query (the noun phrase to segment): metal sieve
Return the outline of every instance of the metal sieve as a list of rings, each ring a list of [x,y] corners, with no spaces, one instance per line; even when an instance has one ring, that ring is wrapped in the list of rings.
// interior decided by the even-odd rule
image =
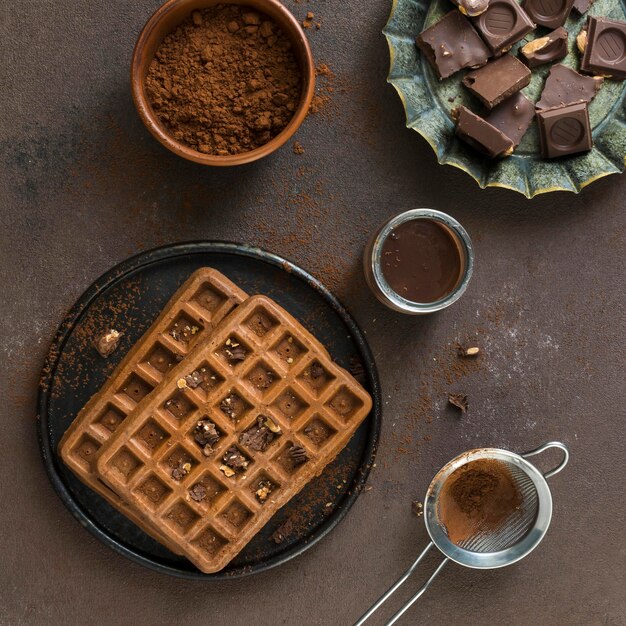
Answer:
[[[361,626],[406,581],[433,546],[439,549],[445,557],[426,582],[388,622],[387,626],[394,624],[427,589],[449,560],[467,567],[481,569],[492,569],[512,564],[529,554],[543,538],[550,524],[552,513],[552,497],[546,479],[560,472],[566,465],[569,459],[569,450],[562,442],[549,442],[531,451],[521,454],[494,448],[481,448],[468,451],[454,458],[436,474],[427,491],[424,501],[424,520],[431,541],[419,556],[398,581],[356,622],[355,626]],[[485,529],[478,525],[471,535],[456,545],[449,539],[445,528],[438,515],[438,500],[444,485],[453,472],[463,465],[481,459],[497,460],[506,465],[522,499],[520,507],[495,528]],[[550,448],[559,448],[563,453],[563,459],[555,468],[543,474],[526,459]]]

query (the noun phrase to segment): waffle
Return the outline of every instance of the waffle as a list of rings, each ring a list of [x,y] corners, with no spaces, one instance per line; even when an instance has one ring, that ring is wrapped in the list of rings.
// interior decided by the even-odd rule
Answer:
[[[244,302],[217,327],[212,335],[193,350],[136,409],[103,447],[97,462],[98,474],[117,492],[203,572],[218,572],[234,558],[271,517],[336,457],[371,410],[371,397],[349,373],[334,363],[322,345],[292,317],[269,298],[255,295]],[[200,374],[210,377],[215,384],[208,390],[195,386]]]
[[[176,547],[137,515],[118,495],[99,479],[95,471],[95,460],[100,449],[142,398],[149,395],[170,369],[181,359],[229,313],[247,298],[246,294],[218,271],[210,268],[201,268],[192,274],[168,302],[157,319],[131,349],[101,389],[88,402],[74,420],[59,443],[59,451],[63,460],[81,480],[132,521],[169,548],[176,551]]]

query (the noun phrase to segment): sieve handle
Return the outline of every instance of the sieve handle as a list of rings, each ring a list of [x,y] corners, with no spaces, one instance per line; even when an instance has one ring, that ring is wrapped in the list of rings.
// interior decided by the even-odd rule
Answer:
[[[568,448],[563,442],[553,441],[544,444],[536,449],[521,454],[522,457],[525,458],[539,454],[550,448],[559,448],[563,453],[563,458],[559,465],[543,474],[546,479],[550,478],[561,471],[567,464],[569,460],[569,452]]]
[[[419,556],[401,577],[379,599],[353,626],[362,626],[393,594],[411,575],[422,560],[434,545],[431,541]],[[449,559],[445,558],[440,564],[428,580],[412,598],[392,617],[386,626],[389,626],[397,621],[406,611],[427,589]]]

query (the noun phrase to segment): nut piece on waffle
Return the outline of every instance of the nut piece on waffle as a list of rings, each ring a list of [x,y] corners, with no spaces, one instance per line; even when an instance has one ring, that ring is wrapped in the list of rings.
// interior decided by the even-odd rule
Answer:
[[[174,551],[176,546],[144,520],[99,478],[95,471],[95,461],[100,449],[140,401],[148,396],[174,366],[233,309],[247,298],[247,294],[219,272],[211,268],[201,268],[193,273],[171,298],[157,319],[131,349],[107,381],[78,414],[59,443],[59,451],[63,460],[81,480],[146,532]]]
[[[204,573],[216,572],[225,567],[266,523],[285,504],[336,457],[371,410],[371,397],[348,372],[334,363],[325,348],[287,312],[266,296],[254,296],[245,301],[178,365],[117,430],[102,449],[96,465],[100,476]],[[197,384],[200,375],[216,382],[210,389]]]

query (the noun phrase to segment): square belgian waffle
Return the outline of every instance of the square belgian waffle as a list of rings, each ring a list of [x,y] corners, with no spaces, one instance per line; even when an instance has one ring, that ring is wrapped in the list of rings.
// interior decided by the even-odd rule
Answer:
[[[136,515],[130,507],[98,477],[95,471],[95,462],[99,449],[112,435],[141,399],[148,396],[174,366],[233,309],[247,298],[247,294],[218,271],[210,268],[201,268],[193,273],[168,302],[157,319],[129,351],[110,377],[79,413],[65,433],[59,444],[59,451],[63,460],[82,481],[140,527],[171,549],[177,549],[162,534]]]
[[[245,301],[216,328],[213,334],[196,347],[135,410],[103,447],[96,463],[100,476],[204,573],[216,572],[225,567],[266,523],[285,504],[336,457],[371,410],[371,397],[348,372],[333,362],[325,348],[289,314],[266,296],[254,296]],[[202,376],[214,382],[210,388],[195,385]]]

